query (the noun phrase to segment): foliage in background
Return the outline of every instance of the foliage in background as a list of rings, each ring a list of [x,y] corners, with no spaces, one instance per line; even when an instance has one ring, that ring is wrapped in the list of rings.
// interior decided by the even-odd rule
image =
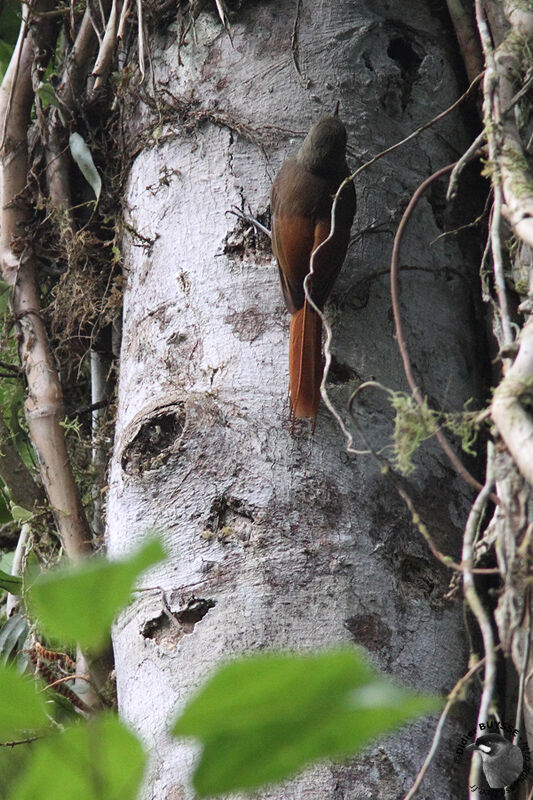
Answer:
[[[14,45],[17,39],[20,27],[21,11],[21,4],[16,0],[4,0],[0,4],[0,80],[2,79],[10,60]]]
[[[371,740],[417,716],[434,711],[439,701],[399,687],[377,674],[354,648],[317,654],[295,655],[271,653],[244,657],[220,668],[189,704],[173,728],[174,736],[197,736],[205,747],[193,781],[200,797],[241,788],[249,789],[286,778],[313,761],[347,756],[365,746]],[[50,800],[70,796],[80,800],[136,800],[146,761],[142,746],[130,730],[109,711],[84,720],[66,716],[60,730],[50,726],[47,714],[53,712],[49,695],[36,690],[34,681],[9,665],[0,668],[0,742],[29,740],[18,745],[8,793],[10,800]],[[152,540],[127,559],[112,563],[100,558],[74,567],[54,569],[32,581],[25,595],[50,637],[72,647],[77,642],[97,646],[103,641],[113,618],[127,602],[137,576],[164,556],[160,542]],[[96,596],[99,601],[88,606],[86,597]],[[0,746],[0,768],[7,756]]]
[[[376,673],[354,648],[315,654],[294,655],[270,653],[247,656],[221,667],[195,698],[188,705],[173,729],[174,735],[194,736],[202,742],[203,752],[194,775],[193,784],[197,794],[202,797],[244,789],[249,790],[288,778],[307,764],[324,759],[345,757],[359,751],[371,741],[414,717],[434,711],[438,704],[436,698],[418,694],[398,686]]]

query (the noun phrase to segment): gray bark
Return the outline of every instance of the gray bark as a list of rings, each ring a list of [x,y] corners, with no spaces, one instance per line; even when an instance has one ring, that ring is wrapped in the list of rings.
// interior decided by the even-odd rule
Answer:
[[[166,729],[181,707],[221,660],[235,653],[266,648],[309,649],[345,641],[363,645],[376,665],[418,690],[448,692],[467,665],[460,604],[443,600],[450,576],[432,557],[399,498],[369,457],[346,457],[341,431],[322,405],[314,436],[305,428],[291,435],[287,395],[288,322],[268,241],[259,242],[225,211],[244,202],[256,215],[266,212],[271,181],[282,161],[296,149],[309,126],[340,102],[355,166],[407,134],[450,104],[460,92],[450,61],[452,34],[427,1],[396,2],[302,1],[299,28],[299,62],[310,86],[302,87],[291,58],[290,43],[296,5],[274,0],[245,4],[232,20],[233,48],[214,13],[202,13],[179,63],[175,30],[153,40],[155,78],[163,99],[175,105],[155,121],[146,105],[132,103],[130,133],[144,144],[132,165],[127,196],[127,223],[154,243],[150,248],[128,234],[125,243],[126,288],[117,428],[108,502],[108,540],[112,556],[131,550],[151,528],[161,530],[170,558],[144,579],[145,590],[119,619],[114,636],[120,710],[146,743],[151,756],[146,798],[187,798],[194,747],[169,740]],[[374,378],[394,389],[406,387],[393,337],[387,269],[397,216],[416,186],[437,168],[455,159],[469,138],[456,114],[364,173],[357,183],[358,208],[352,245],[329,305],[336,363],[329,394],[340,408],[360,381]],[[401,293],[412,356],[424,393],[451,411],[480,391],[472,313],[475,269],[453,236],[429,245],[443,230],[436,193],[422,199],[403,247]],[[408,790],[429,745],[433,722],[423,719],[345,766],[317,766],[281,787],[259,793],[264,798],[399,798]],[[441,550],[457,556],[471,492],[455,475],[438,449],[428,443],[408,490]],[[459,795],[460,770],[452,763],[456,740],[470,728],[470,720],[449,725],[440,755],[428,774],[421,796],[429,799]],[[391,412],[382,397],[366,395],[359,416],[375,446],[384,445],[391,431]],[[174,612],[194,597],[217,602],[201,620],[176,631],[163,615],[159,589],[163,587]]]

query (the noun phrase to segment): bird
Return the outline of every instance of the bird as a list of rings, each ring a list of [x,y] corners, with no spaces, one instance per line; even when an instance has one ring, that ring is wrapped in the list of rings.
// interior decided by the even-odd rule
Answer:
[[[476,751],[481,754],[483,770],[488,783],[491,788],[502,788],[510,785],[516,781],[523,769],[523,755],[519,747],[509,741],[499,734],[487,734],[477,738],[475,742],[468,745],[465,749],[470,752]]]
[[[291,419],[310,418],[315,426],[320,399],[320,386],[323,374],[321,318],[305,298],[304,281],[309,272],[312,254],[330,234],[332,204],[337,190],[350,173],[346,160],[347,131],[338,116],[338,104],[334,115],[325,116],[312,126],[295,156],[284,162],[273,182],[271,193],[272,231],[272,247],[278,263],[280,283],[286,306],[291,315],[289,342],[289,387]],[[311,298],[318,308],[322,310],[343,264],[350,239],[350,232],[356,209],[356,198],[353,181],[344,185],[337,202],[333,235],[315,256],[309,289]]]

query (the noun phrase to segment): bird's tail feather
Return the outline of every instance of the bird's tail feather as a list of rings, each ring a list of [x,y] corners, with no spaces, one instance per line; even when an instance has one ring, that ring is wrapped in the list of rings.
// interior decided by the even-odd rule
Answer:
[[[321,339],[322,335],[322,324],[320,316],[309,306],[306,299],[303,307],[291,316],[289,348],[289,381],[291,418],[316,418],[320,399],[320,387],[323,371]]]

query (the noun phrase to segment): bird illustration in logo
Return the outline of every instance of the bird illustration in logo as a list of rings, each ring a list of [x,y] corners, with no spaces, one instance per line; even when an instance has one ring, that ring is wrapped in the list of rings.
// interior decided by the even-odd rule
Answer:
[[[502,788],[510,785],[516,781],[523,769],[523,755],[519,747],[513,744],[502,736],[498,734],[487,734],[476,739],[475,743],[470,744],[464,749],[470,752],[476,751],[481,755],[483,771],[490,788]]]

